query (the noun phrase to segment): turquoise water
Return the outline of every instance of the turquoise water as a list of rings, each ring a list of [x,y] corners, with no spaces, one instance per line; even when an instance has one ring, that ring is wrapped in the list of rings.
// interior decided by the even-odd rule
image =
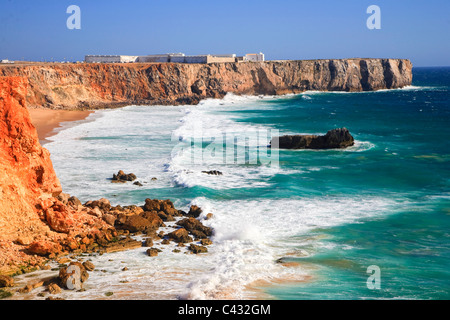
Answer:
[[[282,162],[295,168],[315,166],[332,166],[334,169],[317,171],[307,174],[290,175],[277,182],[280,191],[286,194],[307,196],[312,194],[378,196],[402,203],[395,212],[364,223],[346,225],[314,231],[309,233],[324,236],[333,248],[346,244],[353,246],[351,250],[330,249],[320,250],[309,257],[289,259],[302,263],[319,266],[318,280],[302,285],[271,288],[270,293],[281,299],[347,299],[370,298],[444,299],[450,298],[450,273],[448,269],[450,258],[450,200],[449,196],[450,158],[450,108],[449,99],[450,69],[414,69],[414,86],[422,86],[416,89],[387,92],[352,94],[326,93],[310,95],[308,100],[304,100],[305,96],[296,97],[284,103],[281,113],[258,115],[248,114],[246,121],[261,123],[277,123],[277,127],[287,131],[322,132],[329,128],[347,126],[357,140],[370,141],[375,147],[359,154],[335,151],[315,152],[283,152],[280,157]],[[379,265],[381,272],[381,290],[369,290],[366,285],[367,275],[366,270],[369,265]]]
[[[450,147],[450,68],[415,68],[413,86],[397,90],[356,93],[335,93],[307,92],[303,94],[279,97],[240,97],[229,95],[222,100],[206,100],[197,106],[159,107],[132,107],[97,112],[86,121],[73,124],[52,138],[53,142],[47,145],[52,154],[52,160],[65,192],[77,195],[83,202],[105,196],[115,204],[143,204],[145,198],[171,198],[178,207],[186,209],[193,203],[200,205],[206,213],[213,212],[216,218],[205,222],[215,229],[214,244],[202,261],[187,255],[184,262],[192,277],[168,290],[173,298],[215,299],[223,297],[223,292],[233,292],[235,298],[248,298],[247,286],[261,279],[271,283],[261,289],[274,299],[450,299]],[[279,134],[322,133],[337,127],[347,127],[355,138],[357,145],[345,150],[303,151],[279,150],[279,166],[224,162],[220,157],[194,162],[189,149],[194,138],[217,137],[224,133],[239,136],[246,132],[279,130]],[[144,187],[111,184],[108,178],[120,169],[137,174]],[[377,265],[380,270],[380,289],[369,289],[367,267]],[[271,137],[264,137],[246,149],[245,156],[250,157],[266,147]],[[181,262],[172,256],[160,262],[168,269],[178,267]],[[201,170],[221,170],[224,176],[207,176]],[[280,258],[287,262],[298,262],[298,267],[287,267],[275,262]],[[210,154],[208,138],[196,147]],[[139,264],[139,273],[149,267],[143,259]],[[145,284],[134,297],[145,296]]]

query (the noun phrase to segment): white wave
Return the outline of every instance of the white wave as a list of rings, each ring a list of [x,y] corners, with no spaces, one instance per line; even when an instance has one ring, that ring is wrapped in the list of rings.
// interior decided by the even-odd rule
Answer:
[[[421,86],[409,85],[400,88],[386,89],[381,89],[370,91],[356,91],[352,92],[344,91],[324,91],[312,90],[304,92],[297,94],[308,100],[312,98],[310,97],[316,95],[331,94],[356,94],[379,93],[385,92],[406,91],[430,91],[441,90],[446,87],[426,86]]]
[[[171,160],[168,165],[167,171],[173,175],[173,180],[179,185],[188,187],[201,186],[218,189],[254,186],[255,187],[268,185],[264,180],[278,172],[279,168],[277,164],[276,150],[272,158],[265,158],[267,165],[256,165],[262,156],[269,154],[268,146],[272,137],[278,135],[278,130],[269,127],[252,125],[238,122],[228,111],[233,110],[241,110],[250,106],[262,108],[260,104],[252,105],[259,98],[228,95],[222,100],[212,99],[204,100],[198,106],[188,109],[180,121],[181,125],[172,133],[172,140],[178,142],[177,148],[173,150]],[[201,171],[220,170],[223,176],[209,176]],[[230,107],[231,102],[237,105]],[[202,143],[208,144],[206,148]]]
[[[203,213],[214,212],[214,219],[203,222],[214,228],[214,244],[208,262],[214,261],[204,273],[202,277],[191,282],[182,297],[190,299],[217,299],[225,296],[238,299],[246,298],[246,286],[257,280],[264,280],[269,282],[274,279],[294,278],[298,279],[307,274],[304,268],[286,268],[275,263],[275,260],[291,252],[300,250],[302,256],[313,254],[301,248],[302,244],[311,241],[306,236],[310,230],[332,227],[347,223],[355,223],[392,213],[398,206],[396,202],[376,197],[312,197],[314,198],[219,201],[210,200],[205,198],[198,198],[192,202],[205,209]],[[319,240],[314,242],[316,247],[326,248],[329,243],[323,243]],[[349,250],[353,249],[348,246],[342,249]]]
[[[133,172],[144,185],[141,189],[163,188],[172,186],[173,182],[170,174],[166,172],[166,165],[174,144],[170,139],[171,132],[179,126],[178,121],[184,114],[185,106],[172,107],[166,106],[149,106],[145,107],[132,106],[118,109],[96,111],[93,116],[95,121],[86,121],[74,126],[67,128],[50,138],[51,142],[45,145],[51,153],[52,162],[63,187],[63,191],[75,195],[85,201],[112,194],[135,190],[138,188],[130,183],[118,185],[111,183],[108,179],[118,171]],[[151,179],[157,177],[156,181]]]
[[[318,152],[316,153],[323,152],[335,151],[350,152],[364,152],[370,150],[375,147],[376,147],[376,145],[368,141],[364,141],[354,140],[354,145],[346,148],[340,149],[342,148],[326,149],[289,149],[290,152]],[[318,133],[315,135],[321,135],[324,133]],[[307,134],[312,134],[310,133],[304,133]]]

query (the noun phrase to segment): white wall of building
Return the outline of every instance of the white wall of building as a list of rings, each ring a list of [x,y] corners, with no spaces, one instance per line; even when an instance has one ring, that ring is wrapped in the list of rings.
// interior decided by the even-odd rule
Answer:
[[[136,62],[138,56],[113,55],[86,55],[85,58],[85,62],[88,63],[123,63]]]
[[[201,55],[187,56],[183,53],[169,53],[167,54],[163,54],[140,56],[114,55],[85,55],[85,63],[121,63],[144,62],[165,63],[169,62],[178,63],[213,63],[234,62],[237,60],[243,59],[243,61],[257,62],[266,60],[263,53],[251,54],[247,54],[243,57],[236,57],[236,54]]]
[[[246,58],[243,60],[247,61],[256,62],[261,61],[265,61],[265,59],[264,54],[260,52],[261,53],[255,54],[246,54],[244,58]]]

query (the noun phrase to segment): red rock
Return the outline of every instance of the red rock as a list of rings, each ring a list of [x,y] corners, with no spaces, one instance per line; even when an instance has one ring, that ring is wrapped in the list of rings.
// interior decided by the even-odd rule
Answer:
[[[45,211],[46,220],[49,226],[54,230],[58,232],[67,233],[69,232],[74,223],[73,219],[70,216],[70,212],[67,206],[63,205],[62,203],[58,201],[59,203],[50,208]]]
[[[192,242],[192,238],[188,235],[188,231],[186,229],[182,228],[180,228],[168,234],[168,237],[179,243],[185,243]]]
[[[61,252],[62,248],[60,244],[58,243],[47,241],[36,241],[32,243],[31,243],[29,247],[28,246],[28,251],[33,254],[35,254],[43,256],[47,256],[51,254],[55,254]]]

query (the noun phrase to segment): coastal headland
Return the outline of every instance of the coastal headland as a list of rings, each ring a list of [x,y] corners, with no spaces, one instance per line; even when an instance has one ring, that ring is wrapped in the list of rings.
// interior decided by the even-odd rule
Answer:
[[[208,98],[222,98],[228,93],[243,95],[278,95],[299,93],[310,90],[321,91],[341,91],[352,92],[399,88],[412,84],[412,63],[406,59],[354,59],[273,61],[238,63],[188,64],[178,63],[91,63],[75,64],[41,63],[18,65],[0,65],[0,76],[26,78],[28,86],[26,105],[31,108],[40,108],[74,110],[87,110],[117,107],[128,105],[166,105],[197,104],[200,100]]]

